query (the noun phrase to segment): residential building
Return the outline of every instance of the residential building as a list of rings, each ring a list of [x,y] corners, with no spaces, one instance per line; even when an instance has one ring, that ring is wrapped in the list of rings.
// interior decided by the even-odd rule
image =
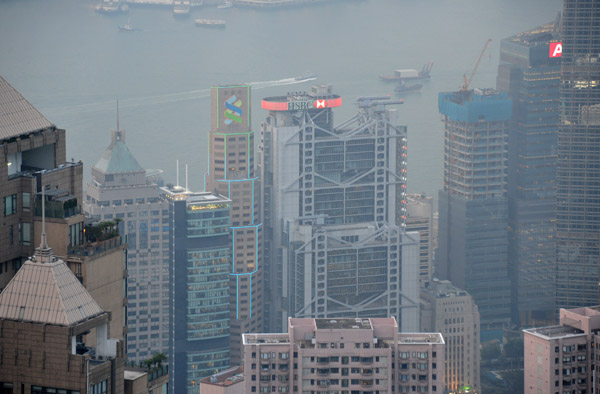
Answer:
[[[0,158],[0,199],[3,222],[0,233],[0,291],[5,287],[21,266],[34,252],[33,240],[41,234],[41,193],[44,188],[48,202],[48,211],[46,217],[46,225],[49,231],[49,241],[55,246],[57,255],[65,256],[68,247],[82,243],[84,217],[81,213],[83,164],[66,162],[66,130],[59,129],[50,122],[4,79],[0,76]]]
[[[169,389],[171,394],[197,394],[200,379],[228,368],[230,364],[230,312],[229,283],[231,245],[229,241],[231,200],[219,195],[208,193],[193,193],[179,186],[161,188],[169,205],[169,233],[171,257],[172,263],[169,270],[171,297],[169,362],[170,374]]]
[[[127,146],[125,131],[118,128],[111,132],[111,143],[92,169],[92,179],[88,182],[83,208],[86,215],[96,221],[116,221],[120,234],[127,239],[127,262],[128,266],[127,293],[128,299],[126,321],[128,327],[127,340],[127,352],[129,361],[141,362],[148,359],[155,353],[167,353],[169,342],[169,214],[167,201],[160,197],[160,189],[158,185],[139,164]]]
[[[260,163],[265,227],[265,264],[267,296],[266,309],[270,318],[269,332],[285,331],[288,317],[340,318],[345,317],[396,317],[403,331],[418,331],[418,273],[419,233],[406,233],[404,222],[406,214],[406,127],[398,124],[397,111],[388,106],[402,103],[388,98],[359,98],[357,115],[335,128],[333,124],[333,109],[342,105],[342,98],[333,92],[331,85],[313,86],[311,92],[291,92],[285,96],[268,97],[262,100],[262,107],[270,112],[261,126]]]
[[[245,392],[299,392],[303,393],[332,392],[362,393],[369,392],[398,392],[443,393],[444,371],[442,367],[445,343],[441,333],[399,333],[399,328],[394,318],[319,319],[301,318],[289,318],[287,334],[243,334],[244,354]]]
[[[452,285],[449,281],[433,279],[421,291],[421,330],[427,332],[439,332],[443,335],[445,343],[444,374],[444,388],[450,392],[465,392],[476,393],[481,392],[480,377],[480,322],[478,309],[472,298],[467,292]]]
[[[555,237],[556,227],[556,173],[559,112],[560,57],[549,57],[549,44],[558,39],[558,21],[503,39],[500,45],[500,62],[497,81],[497,89],[507,93],[512,101],[512,118],[508,138],[508,174],[507,183],[509,238],[508,260],[512,288],[513,322],[519,326],[535,326],[548,325],[555,321],[556,259]]]
[[[122,341],[108,338],[110,314],[102,310],[63,261],[56,257],[46,243],[46,236],[43,230],[42,243],[30,260],[26,261],[0,295],[0,347],[3,361],[0,382],[0,391],[7,394],[18,393],[64,393],[68,394],[91,393],[123,394],[123,375],[124,353]],[[96,347],[90,348],[88,339],[92,339]]]
[[[569,309],[560,309],[559,316],[560,325],[528,329],[524,330],[524,392],[528,394],[549,393],[595,393],[600,389],[600,383],[595,376],[596,372],[594,351],[600,341],[600,306]]]
[[[598,27],[600,20],[600,7],[597,0],[565,0],[562,14],[561,49],[562,59],[560,92],[561,98],[561,120],[558,141],[557,188],[557,256],[556,287],[557,307],[570,308],[596,304],[600,303],[600,218],[600,137],[600,90],[598,86],[600,79],[600,37]]]
[[[250,106],[250,86],[225,86],[211,88],[211,126],[209,134],[209,169],[205,179],[205,190],[214,191],[231,200],[231,216],[230,241],[232,245],[230,278],[231,328],[231,361],[234,366],[241,362],[241,333],[262,331],[263,316],[262,312],[263,296],[262,239],[262,224],[260,218],[259,191],[260,193],[259,178],[255,175],[254,154],[254,132],[251,127]]]
[[[434,237],[433,230],[433,198],[422,194],[408,194],[406,197],[406,214],[405,223],[407,232],[417,231],[420,238],[419,245],[419,283],[422,288],[431,278],[433,273],[432,264],[433,241]],[[399,215],[402,211],[397,211],[395,215]],[[398,218],[396,222],[401,222]]]
[[[508,274],[507,238],[508,216],[508,203],[506,195],[507,140],[512,104],[506,93],[498,92],[492,89],[439,93],[439,108],[443,118],[444,130],[444,183],[439,195],[439,278],[449,280],[456,286],[469,292],[478,306],[481,320],[481,335],[487,338],[502,336],[502,329],[509,325],[511,306],[511,286]]]
[[[200,394],[244,394],[245,385],[243,371],[243,367],[234,367],[220,373],[212,375],[201,380],[200,383]]]

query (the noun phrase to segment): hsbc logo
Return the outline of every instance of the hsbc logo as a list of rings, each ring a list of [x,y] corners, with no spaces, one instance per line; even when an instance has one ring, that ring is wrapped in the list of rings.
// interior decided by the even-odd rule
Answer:
[[[562,42],[554,42],[549,44],[549,57],[553,58],[556,57],[562,57]]]
[[[325,108],[327,107],[327,103],[326,100],[316,100],[314,103],[314,107],[318,109],[319,108]]]

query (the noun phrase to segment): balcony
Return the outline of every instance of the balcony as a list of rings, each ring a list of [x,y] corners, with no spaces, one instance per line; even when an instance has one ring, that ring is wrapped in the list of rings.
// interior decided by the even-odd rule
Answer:
[[[363,368],[361,371],[361,374],[364,376],[369,376],[373,375],[373,369],[367,369]]]
[[[362,357],[361,359],[361,363],[364,364],[369,364],[369,365],[373,363],[373,357]]]
[[[325,376],[329,375],[330,371],[328,368],[324,369],[319,369],[321,368],[317,369],[317,374],[321,376]]]

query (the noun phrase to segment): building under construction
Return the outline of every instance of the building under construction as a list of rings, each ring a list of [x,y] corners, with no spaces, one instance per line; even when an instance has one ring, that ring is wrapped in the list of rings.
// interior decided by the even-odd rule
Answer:
[[[509,323],[511,296],[507,262],[507,233],[508,205],[506,193],[507,135],[512,112],[511,101],[505,93],[500,93],[492,89],[480,90],[463,90],[456,92],[439,93],[439,109],[443,117],[444,129],[444,185],[439,194],[439,272],[441,277],[450,280],[455,286],[466,289],[473,297],[480,310],[482,335],[496,335]]]

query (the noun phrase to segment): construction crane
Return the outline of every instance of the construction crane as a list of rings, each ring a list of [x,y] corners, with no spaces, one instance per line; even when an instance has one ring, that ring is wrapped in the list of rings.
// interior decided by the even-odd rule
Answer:
[[[477,70],[481,60],[489,44],[492,40],[492,38],[488,39],[484,45],[483,49],[472,72],[468,81],[467,80],[466,74],[463,75],[463,84],[461,88],[461,92],[465,92],[469,90],[469,87]]]

